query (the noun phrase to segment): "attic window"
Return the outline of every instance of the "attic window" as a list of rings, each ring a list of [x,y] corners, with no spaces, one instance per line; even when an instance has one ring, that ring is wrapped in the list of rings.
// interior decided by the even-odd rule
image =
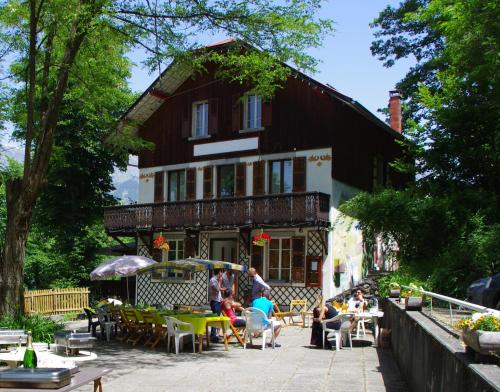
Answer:
[[[209,108],[208,101],[197,102],[193,103],[193,124],[192,137],[203,137],[208,135],[208,115],[209,117],[208,110]]]

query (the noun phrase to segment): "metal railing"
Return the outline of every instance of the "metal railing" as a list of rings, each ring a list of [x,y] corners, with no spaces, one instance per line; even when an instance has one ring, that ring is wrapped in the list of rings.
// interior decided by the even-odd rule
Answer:
[[[418,291],[430,299],[428,302],[424,302],[422,312],[428,316],[455,333],[459,332],[455,325],[457,321],[463,318],[470,317],[473,312],[496,314],[500,318],[500,311],[455,298],[413,287],[403,285],[400,287],[414,291]]]

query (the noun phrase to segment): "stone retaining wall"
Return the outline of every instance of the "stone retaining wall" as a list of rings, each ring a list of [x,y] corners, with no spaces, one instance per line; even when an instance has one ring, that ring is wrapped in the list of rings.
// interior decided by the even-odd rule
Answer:
[[[385,300],[384,305],[385,316],[381,321],[383,327],[391,329],[391,344],[393,353],[402,375],[411,391],[447,392],[500,391],[500,367],[490,364],[476,364],[471,357],[465,354],[465,349],[461,342],[420,312],[406,312],[402,306],[393,300]]]

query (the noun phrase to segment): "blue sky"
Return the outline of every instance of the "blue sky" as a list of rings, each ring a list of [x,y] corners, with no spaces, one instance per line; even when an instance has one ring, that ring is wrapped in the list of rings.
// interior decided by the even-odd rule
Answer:
[[[369,27],[369,23],[388,5],[398,6],[399,0],[331,0],[326,2],[321,13],[321,17],[334,20],[336,30],[333,36],[327,37],[322,48],[310,52],[313,56],[321,61],[317,73],[311,76],[323,83],[328,83],[362,104],[375,114],[378,109],[387,105],[389,96],[388,91],[394,88],[395,84],[404,76],[413,62],[410,60],[402,62],[391,68],[384,68],[381,62],[371,55],[370,48],[374,30]],[[147,70],[138,65],[133,70],[130,85],[133,90],[141,92],[145,90],[158,74],[149,75]],[[139,62],[138,53],[131,56],[133,61]],[[207,43],[223,37],[215,37],[204,43]]]

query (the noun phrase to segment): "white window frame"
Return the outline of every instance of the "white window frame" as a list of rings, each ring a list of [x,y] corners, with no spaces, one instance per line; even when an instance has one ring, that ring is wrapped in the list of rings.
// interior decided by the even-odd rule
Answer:
[[[244,100],[244,119],[243,130],[263,130],[262,123],[262,96],[255,94],[246,94]],[[256,97],[260,103],[260,111],[258,110],[257,105],[254,111],[254,115],[252,119],[249,118],[249,105],[251,95],[252,96]],[[252,120],[255,124],[250,124]],[[259,111],[261,116],[259,118]]]
[[[199,101],[193,102],[192,107],[192,138],[203,138],[208,137],[209,108],[209,104],[208,100]],[[200,133],[197,132],[198,112],[198,105],[205,105],[206,109],[206,112],[203,118],[201,123],[202,127],[202,132]]]
[[[162,278],[151,278],[151,282],[172,283],[190,283],[194,282],[194,274],[190,273],[191,279],[184,279],[184,273],[176,273],[176,276],[168,276],[169,271],[163,271],[161,277]],[[179,252],[181,249],[184,253],[184,243],[185,239],[180,238],[176,239],[168,239],[169,244],[176,243],[175,257],[171,260],[176,260],[180,258],[179,256]],[[162,262],[170,261],[169,255],[171,251],[162,251]]]
[[[292,260],[293,253],[292,244],[292,237],[276,237],[271,239],[279,241],[278,254],[279,252],[279,261],[278,274],[279,278],[276,280],[272,280],[269,278],[270,264],[270,256],[272,248],[271,247],[271,243],[269,243],[267,255],[267,263],[266,268],[267,276],[270,282],[277,284],[291,284],[290,280],[286,281],[282,279],[282,273],[283,263],[282,256],[283,248],[282,244],[283,240],[290,240],[290,248],[288,249],[290,253],[288,268],[291,280]]]

